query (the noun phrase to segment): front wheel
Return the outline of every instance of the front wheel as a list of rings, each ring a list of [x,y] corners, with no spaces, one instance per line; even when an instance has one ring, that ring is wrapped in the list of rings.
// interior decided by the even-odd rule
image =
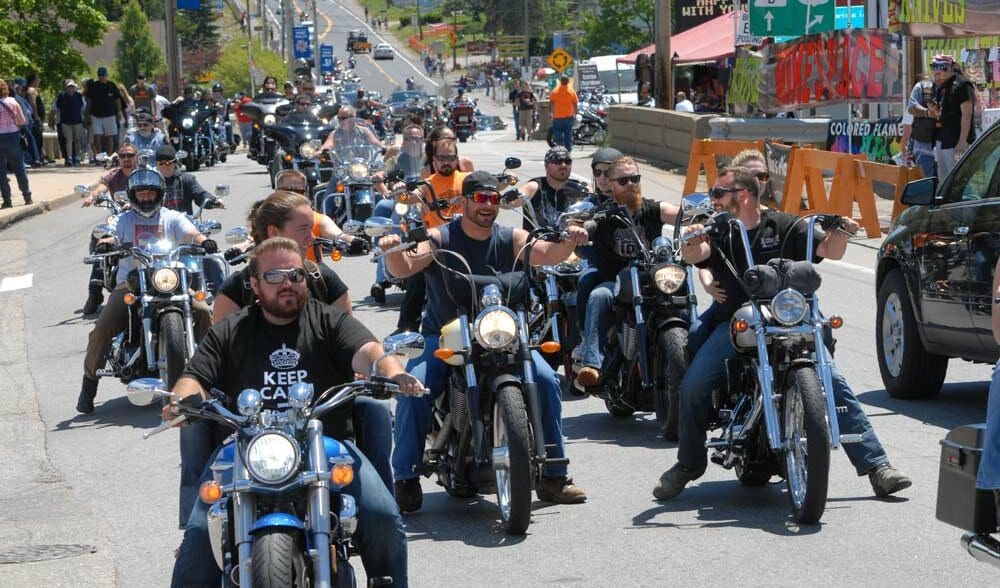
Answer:
[[[200,166],[200,161],[195,155],[193,151],[191,151],[185,161],[185,170],[190,173],[190,172],[194,172],[199,170]]]
[[[157,333],[158,343],[158,358],[160,378],[167,383],[167,389],[173,389],[174,385],[183,372],[186,362],[184,323],[183,318],[179,312],[168,312],[161,316]]]
[[[786,376],[783,395],[784,401],[782,440],[785,447],[785,473],[786,485],[792,504],[793,516],[800,524],[817,524],[824,513],[827,498],[830,456],[829,435],[825,415],[825,405],[822,386],[815,368],[811,366],[795,367]]]
[[[678,441],[679,392],[681,383],[688,367],[687,340],[688,330],[682,327],[668,328],[660,334],[658,350],[658,365],[662,375],[662,385],[655,390],[654,406],[657,421],[661,435],[669,441]]]
[[[281,528],[263,530],[253,541],[251,566],[254,586],[260,588],[301,588],[309,585],[302,542],[302,537],[300,533]]]
[[[510,534],[520,535],[525,533],[530,523],[532,466],[531,459],[531,440],[527,414],[521,388],[507,385],[498,391],[495,406],[493,464],[496,482],[498,505],[504,530]]]

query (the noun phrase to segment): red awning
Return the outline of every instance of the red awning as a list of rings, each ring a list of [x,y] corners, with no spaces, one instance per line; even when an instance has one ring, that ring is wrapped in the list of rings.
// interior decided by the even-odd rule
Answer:
[[[714,61],[733,55],[735,51],[735,11],[721,16],[671,37],[671,49],[677,57],[675,63],[685,63]],[[657,47],[653,44],[616,59],[617,63],[634,64],[640,54],[651,55],[655,53]]]

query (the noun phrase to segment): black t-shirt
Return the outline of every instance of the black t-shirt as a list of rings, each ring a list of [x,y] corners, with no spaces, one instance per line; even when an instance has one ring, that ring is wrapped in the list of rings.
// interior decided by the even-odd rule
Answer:
[[[950,149],[955,147],[959,141],[961,133],[961,105],[968,101],[975,106],[975,88],[969,79],[960,74],[956,74],[943,86],[934,88],[935,99],[941,106],[941,114],[936,124],[936,139],[941,142],[943,149]],[[967,143],[972,143],[975,138],[974,126],[970,124]]]
[[[511,102],[515,102],[518,98],[520,91],[516,89],[512,89],[509,93],[509,101]]]
[[[521,91],[518,95],[518,108],[520,111],[533,110],[536,100],[532,91]]]
[[[287,392],[294,383],[303,382],[314,384],[315,398],[330,387],[354,380],[352,358],[362,346],[376,339],[360,321],[330,306],[309,298],[295,323],[280,326],[269,323],[257,304],[226,317],[210,329],[186,367],[184,375],[196,378],[205,389],[216,388],[228,395],[227,408],[235,411],[238,395],[246,387],[261,391],[266,409],[287,409]],[[347,439],[353,437],[352,406],[348,404],[323,416],[324,434],[339,439]]]
[[[594,261],[602,281],[614,280],[618,273],[627,266],[630,260],[640,255],[640,250],[632,230],[619,220],[609,217],[599,222],[592,236],[594,251]],[[637,231],[648,249],[654,240],[662,234],[663,223],[661,219],[660,202],[651,199],[643,198],[640,208],[632,215]]]
[[[755,264],[762,265],[773,259],[781,257],[798,261],[805,260],[808,221],[795,222],[801,217],[769,210],[762,212],[760,224],[756,228],[748,230],[748,238],[751,244],[751,251]],[[736,310],[749,299],[732,272],[726,265],[721,254],[713,247],[710,257],[697,266],[711,269],[715,278],[726,293],[727,299],[725,303],[720,304],[715,316],[716,321],[728,320]],[[748,269],[742,241],[734,228],[721,245],[730,261],[741,276]],[[814,238],[816,248],[826,235],[817,228]],[[823,259],[814,253],[813,261],[817,263]]]
[[[312,272],[307,279],[307,285],[312,297],[325,304],[331,304],[348,292],[348,287],[339,277],[334,270],[323,264],[319,264],[315,267],[309,267],[312,262],[307,262],[307,271],[314,272],[317,267],[324,286],[319,285]],[[219,293],[224,294],[236,304],[242,308],[248,306],[256,297],[250,285],[249,267],[244,267],[241,271],[231,274],[225,281],[220,289]]]
[[[537,226],[556,227],[559,215],[566,210],[567,206],[580,200],[587,192],[587,186],[574,179],[569,179],[563,188],[556,189],[549,184],[546,176],[530,179],[538,184],[538,189],[523,209],[525,217],[522,226],[525,230],[532,231]]]
[[[206,197],[212,196],[197,181],[194,175],[178,170],[170,177],[165,179],[166,184],[163,203],[164,207],[191,215],[194,213],[193,204],[203,205]]]
[[[98,117],[115,116],[122,99],[117,86],[112,82],[108,82],[92,81],[86,96],[88,103],[88,111],[91,116]]]

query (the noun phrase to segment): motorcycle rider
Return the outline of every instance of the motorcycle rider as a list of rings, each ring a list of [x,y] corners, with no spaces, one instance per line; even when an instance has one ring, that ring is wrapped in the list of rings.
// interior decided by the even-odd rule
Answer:
[[[129,175],[127,192],[132,207],[119,218],[115,230],[117,236],[98,241],[97,252],[104,252],[116,249],[116,243],[140,246],[149,241],[165,238],[176,244],[184,242],[201,245],[209,254],[217,251],[216,243],[202,235],[182,213],[162,208],[166,183],[161,174],[154,169],[142,168]],[[82,384],[76,407],[78,412],[88,414],[93,413],[98,384],[97,371],[104,362],[114,337],[128,326],[128,308],[123,299],[128,290],[125,278],[138,266],[130,255],[120,258],[116,279],[117,285],[97,320],[89,336]],[[199,341],[211,324],[211,311],[205,303],[192,299],[190,303],[195,323],[195,340]]]
[[[362,255],[371,251],[368,242],[364,239],[343,231],[332,218],[324,214],[313,211],[313,217],[312,236],[343,241],[349,245],[348,254],[353,255]],[[281,171],[276,177],[276,191],[290,191],[308,197],[307,179],[302,172],[290,169]],[[309,247],[306,251],[307,259],[316,262],[314,248]],[[350,313],[349,304],[346,312]]]
[[[559,216],[570,204],[586,196],[589,191],[586,184],[570,177],[573,161],[569,151],[560,145],[550,148],[545,155],[545,176],[533,178],[520,188],[519,192],[526,201],[523,208],[524,216],[522,229],[530,230],[536,227],[551,227],[555,226]]]
[[[223,142],[230,147],[230,151],[235,151],[234,135],[232,125],[229,119],[231,101],[224,96],[224,86],[220,83],[215,83],[212,88],[211,100],[218,113],[218,125],[222,127],[224,134],[216,137],[217,141],[221,144]]]
[[[384,151],[386,147],[368,126],[357,124],[356,110],[352,107],[344,105],[340,108],[337,115],[338,127],[332,132],[328,134],[321,148],[314,157],[318,157],[322,151],[335,150],[337,146],[362,145],[366,144],[374,146]]]
[[[421,330],[425,337],[425,353],[408,364],[408,371],[423,382],[434,395],[441,394],[447,366],[432,355],[439,345],[440,327],[457,317],[456,307],[446,292],[443,275],[432,263],[432,248],[440,248],[455,251],[463,255],[474,270],[483,273],[487,267],[511,269],[528,237],[527,231],[495,224],[500,198],[498,181],[491,173],[480,171],[471,173],[462,181],[460,193],[465,201],[465,214],[460,218],[430,230],[430,240],[420,243],[413,254],[395,253],[386,257],[388,270],[395,275],[405,277],[424,271],[427,283],[428,303]],[[397,402],[393,468],[396,476],[395,493],[401,512],[415,512],[422,506],[422,488],[413,467],[420,463],[425,439],[431,425],[432,397],[399,398]],[[555,373],[536,350],[532,354],[541,403],[545,442],[551,446],[549,457],[564,457],[561,417],[561,389]],[[542,482],[536,489],[539,500],[563,504],[580,503],[586,501],[586,493],[568,478],[565,465],[545,467]],[[569,256],[575,246],[590,239],[582,227],[572,226],[566,229],[570,238],[558,243],[539,242],[532,249],[530,263],[535,266],[557,263]],[[383,238],[383,246],[388,249],[401,243],[399,235],[388,235]]]
[[[628,261],[641,253],[632,231],[611,217],[597,223],[592,239],[594,246],[593,266],[596,270],[598,283],[587,298],[580,356],[582,366],[575,379],[583,388],[595,386],[601,381],[601,369],[607,344],[607,334],[610,327],[613,312],[615,281],[618,273],[628,265]],[[637,163],[626,155],[614,160],[610,165],[607,173],[611,184],[613,202],[624,206],[633,219],[638,233],[647,248],[662,234],[663,224],[675,224],[680,208],[675,205],[642,197],[641,177]]]
[[[368,374],[384,350],[362,323],[337,309],[309,297],[304,264],[298,243],[278,236],[259,243],[249,264],[250,284],[259,303],[216,324],[205,337],[172,391],[182,398],[197,394],[203,397],[211,387],[226,391],[228,407],[233,410],[237,393],[248,386],[262,391],[266,409],[278,408],[282,389],[267,384],[273,378],[290,372],[268,371],[272,356],[278,351],[296,356],[296,369],[319,392],[354,379],[354,373]],[[367,573],[371,577],[392,576],[394,586],[408,586],[406,538],[398,509],[366,456],[352,443],[353,429],[349,405],[323,416],[324,434],[343,441],[355,461],[356,480],[344,490],[356,498],[359,514],[355,540]],[[171,586],[217,585],[221,579],[208,536],[207,505],[199,500],[190,516],[174,567]],[[422,394],[423,384],[405,372],[397,358],[390,357],[379,363],[371,374],[392,378],[403,394]],[[163,410],[163,418],[172,419],[175,415],[172,405]],[[213,472],[207,467],[201,479],[209,480]]]
[[[608,199],[612,198],[612,183],[608,176],[612,162],[623,155],[619,150],[608,147],[603,147],[593,153],[591,163],[595,192],[600,198],[599,205]]]
[[[718,251],[711,246],[705,237],[684,243],[681,254],[687,262],[711,269],[725,291],[726,300],[716,308],[712,318],[711,332],[694,355],[680,386],[678,462],[662,475],[652,494],[659,500],[668,500],[680,494],[688,482],[701,478],[707,466],[706,434],[713,389],[725,383],[726,360],[735,354],[730,338],[729,318],[748,298]],[[727,212],[743,221],[748,229],[754,263],[762,264],[781,255],[782,250],[792,259],[801,260],[806,250],[807,223],[795,222],[797,217],[760,208],[758,198],[759,186],[756,174],[747,168],[735,167],[721,173],[710,193],[715,210]],[[833,392],[837,405],[846,408],[846,412],[836,414],[842,434],[862,434],[862,442],[844,444],[843,449],[861,477],[867,474],[877,497],[884,497],[909,487],[912,481],[892,466],[867,417],[841,373],[831,361]],[[847,233],[854,233],[860,226],[853,219],[844,218],[844,231],[816,232],[815,263],[825,258],[841,259],[847,249]],[[745,254],[735,250],[730,258],[742,275]],[[730,238],[733,249],[741,248],[741,240]],[[786,240],[791,240],[793,247],[782,248]],[[699,230],[700,225],[692,225],[687,231]]]
[[[126,134],[126,142],[130,143],[140,150],[150,150],[155,151],[166,142],[166,137],[162,131],[154,126],[153,116],[144,112],[139,112],[136,117],[136,131]]]
[[[179,168],[175,149],[170,145],[163,145],[156,152],[156,167],[166,181],[163,203],[165,208],[179,211],[188,215],[194,215],[193,205],[204,206],[206,202],[214,200],[217,208],[225,209],[225,202],[220,199],[214,199],[213,195],[200,185],[194,174],[185,172]]]

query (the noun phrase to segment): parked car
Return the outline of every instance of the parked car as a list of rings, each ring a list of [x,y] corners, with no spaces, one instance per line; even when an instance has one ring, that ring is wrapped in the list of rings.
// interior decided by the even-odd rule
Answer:
[[[491,115],[476,115],[477,129],[481,131],[492,131],[505,129],[507,126],[506,122],[499,116]]]
[[[941,181],[933,177],[914,181],[906,186],[902,199],[909,207],[895,219],[879,252],[876,279],[877,294],[876,339],[880,372],[887,391],[897,398],[929,397],[937,394],[942,386],[950,358],[959,358],[973,362],[994,363],[1000,355],[1000,347],[994,341],[991,322],[993,273],[1000,251],[1000,126],[995,126],[983,134],[967,151],[950,174]]]
[[[373,58],[377,60],[382,59],[387,59],[391,60],[394,59],[394,51],[391,45],[384,43],[378,43],[372,51]]]

